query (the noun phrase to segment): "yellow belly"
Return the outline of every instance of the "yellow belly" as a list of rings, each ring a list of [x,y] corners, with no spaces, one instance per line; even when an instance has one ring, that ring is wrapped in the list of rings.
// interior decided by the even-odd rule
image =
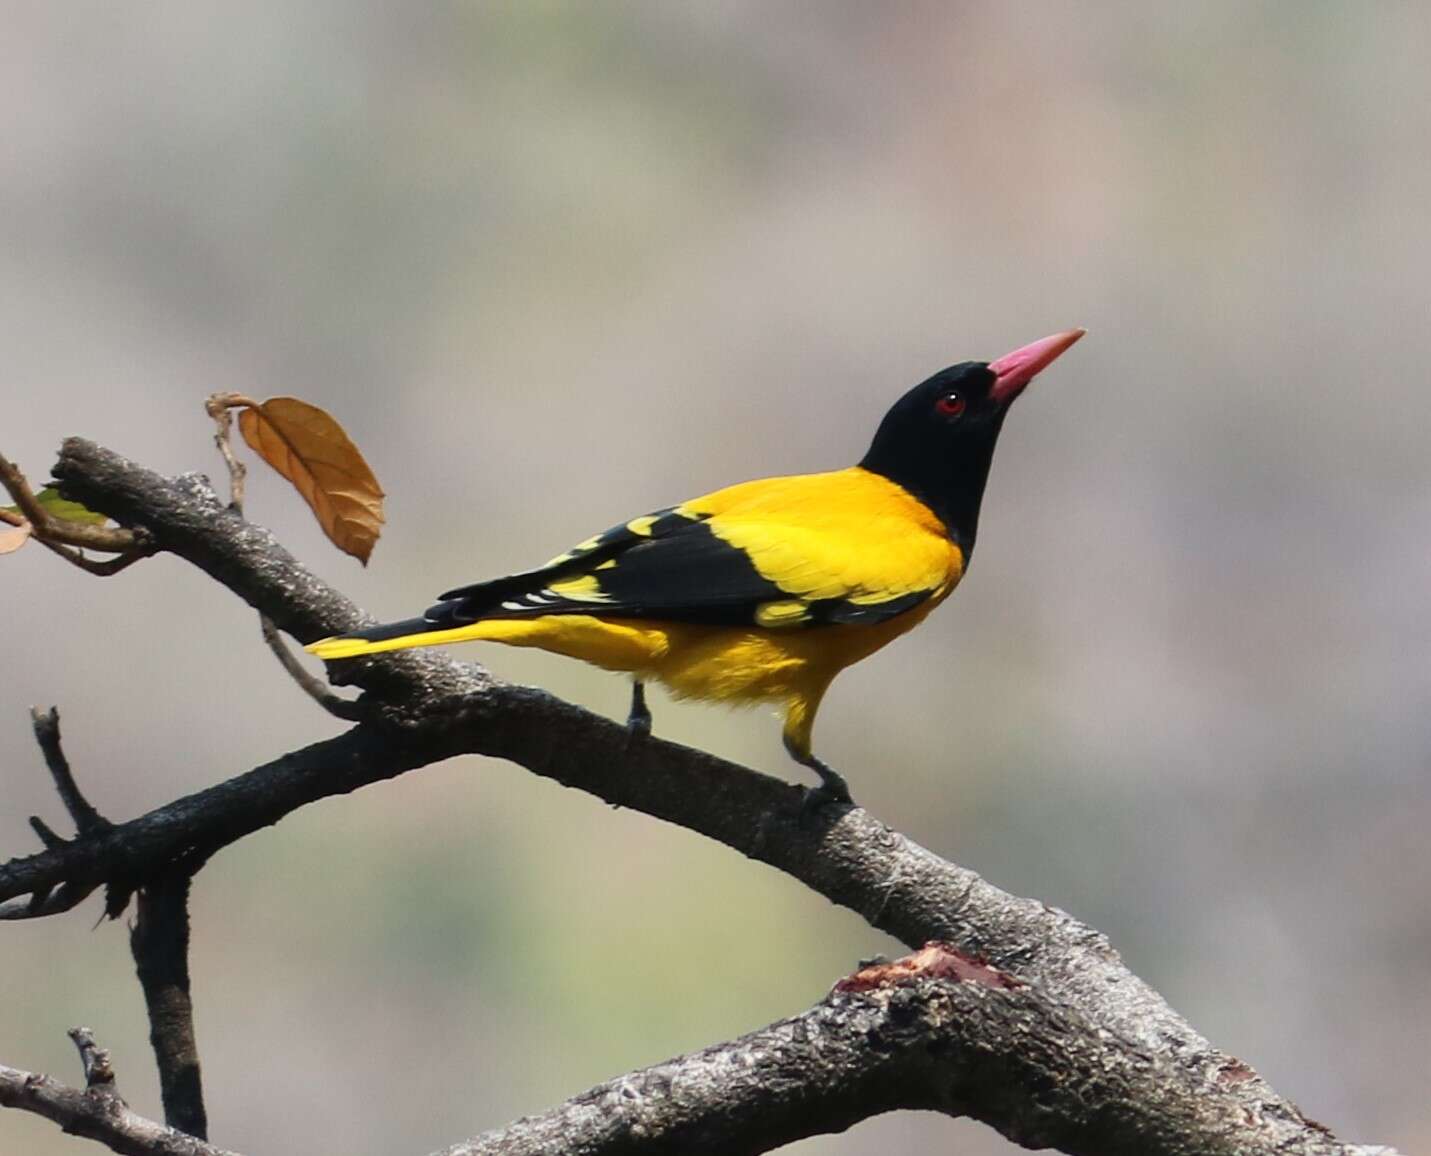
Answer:
[[[437,646],[469,641],[488,641],[549,651],[666,686],[675,697],[742,705],[773,701],[785,707],[785,741],[795,753],[809,754],[814,715],[828,686],[840,670],[868,656],[919,624],[952,590],[960,575],[955,569],[946,587],[910,610],[885,621],[866,625],[844,624],[805,628],[769,629],[753,626],[715,626],[640,620],[605,619],[586,614],[558,614],[522,619],[488,619],[449,629],[373,641],[351,638],[332,639],[313,648],[325,659],[347,658],[419,646]]]
[[[463,629],[464,640],[486,640],[547,650],[666,685],[677,697],[737,703],[776,700],[824,686],[843,668],[870,655],[917,624],[938,604],[932,599],[905,614],[876,625],[844,625],[782,632],[753,628],[600,619],[585,615],[554,615],[524,620],[488,620]]]
[[[611,620],[582,615],[555,615],[525,620],[488,620],[461,629],[462,640],[477,639],[548,650],[666,686],[675,697],[725,703],[734,707],[772,701],[785,707],[785,739],[794,751],[809,753],[815,712],[829,684],[840,670],[866,657],[920,623],[945,596],[946,592],[901,615],[875,625],[842,625],[781,632],[753,628]]]

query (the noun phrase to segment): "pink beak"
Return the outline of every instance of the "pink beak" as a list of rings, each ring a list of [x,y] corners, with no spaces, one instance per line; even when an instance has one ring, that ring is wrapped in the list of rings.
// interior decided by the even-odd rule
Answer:
[[[990,399],[1000,403],[1008,403],[1018,396],[1034,377],[1085,335],[1086,329],[1076,328],[1040,340],[1016,350],[988,364],[988,368],[996,374],[996,380],[990,391]]]

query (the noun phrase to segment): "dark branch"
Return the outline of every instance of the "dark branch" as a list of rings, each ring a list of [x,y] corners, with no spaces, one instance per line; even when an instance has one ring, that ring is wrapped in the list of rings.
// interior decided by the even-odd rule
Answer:
[[[112,828],[0,866],[0,901],[66,883],[93,888],[112,879],[147,881],[163,875],[191,855],[208,853],[275,822],[299,807],[322,797],[346,792],[445,756],[430,744],[406,751],[389,736],[360,726],[339,737],[297,751],[247,773]]]
[[[74,777],[62,748],[57,708],[42,709],[31,707],[31,714],[34,733],[57,791],[80,836],[105,830],[112,826],[83,795]],[[79,885],[67,882],[59,885],[37,889],[27,901],[16,898],[0,903],[0,920],[27,919],[62,913],[78,905],[94,890],[94,885]],[[57,834],[38,816],[30,816],[30,825],[48,851],[60,851],[70,843]]]
[[[1091,1099],[1084,1109],[1107,1114],[1102,1153],[1185,1153],[1197,1141],[1216,1151],[1229,1121],[1239,1121],[1249,1137],[1276,1135],[1285,1152],[1330,1153],[1330,1139],[1246,1066],[1214,1049],[1124,965],[1103,937],[1055,908],[1008,894],[907,840],[858,808],[826,807],[813,827],[798,823],[798,789],[703,753],[654,739],[633,742],[625,729],[539,691],[495,683],[482,670],[429,654],[408,653],[352,662],[337,675],[366,689],[372,721],[120,826],[0,867],[0,900],[125,877],[147,878],[194,847],[214,850],[310,802],[459,753],[493,754],[601,798],[693,829],[790,874],[913,946],[932,938],[954,942],[1035,988],[1047,1009],[1088,1024],[1116,1062],[1156,1064],[1174,1090],[1193,1081],[1204,1098],[1201,1111],[1150,1137],[1132,1113]],[[165,479],[91,443],[70,439],[55,470],[65,493],[121,523],[146,529],[156,544],[200,567],[301,641],[350,630],[368,619],[352,604],[306,571],[266,532],[227,510],[200,477]],[[977,1106],[980,1116],[1012,1136],[1030,1134],[1019,1105],[1042,1103],[1040,1088],[1006,1089]],[[1181,1146],[1168,1146],[1179,1127],[1188,1130]],[[994,1056],[1009,1041],[989,1040]],[[1170,1103],[1192,1102],[1180,1092]]]
[[[30,1111],[58,1124],[68,1133],[99,1141],[114,1151],[129,1156],[237,1156],[135,1114],[118,1095],[107,1051],[97,1048],[88,1029],[76,1028],[69,1033],[79,1049],[86,1076],[86,1088],[80,1089],[64,1085],[43,1074],[27,1072],[0,1065],[0,1105]]]
[[[161,1097],[167,1125],[198,1138],[207,1139],[207,1126],[193,1018],[188,963],[189,929],[188,900],[192,876],[188,870],[177,870],[139,889],[136,920],[129,939],[150,1022],[150,1039],[160,1077]],[[201,862],[186,866],[195,871]]]
[[[167,1124],[201,1139],[207,1135],[193,1022],[187,957],[189,940],[188,899],[192,874],[202,866],[207,855],[194,850],[139,889],[137,920],[131,932],[131,948],[146,1004]],[[114,826],[83,796],[62,747],[57,707],[47,709],[31,708],[34,731],[59,794],[81,837],[109,832]],[[70,909],[94,890],[92,886],[67,882],[51,890],[35,893],[25,911],[15,910],[15,917],[33,917]],[[107,881],[106,914],[116,919],[127,905],[132,889],[114,875]],[[48,851],[61,852],[68,844],[35,815],[30,822]],[[95,1050],[85,1028],[72,1031],[89,1073],[91,1057],[108,1055]]]
[[[112,826],[84,796],[77,785],[61,744],[58,709],[52,706],[46,711],[36,707],[31,710],[33,729],[58,793],[79,834],[84,835]]]

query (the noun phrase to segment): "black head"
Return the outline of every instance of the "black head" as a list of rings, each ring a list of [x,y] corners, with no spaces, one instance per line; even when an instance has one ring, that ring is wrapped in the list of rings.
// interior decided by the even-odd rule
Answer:
[[[1010,405],[1034,377],[1085,333],[1078,329],[1048,337],[989,363],[968,361],[940,371],[905,394],[886,414],[860,466],[891,479],[927,504],[943,521],[967,559],[974,545],[980,505],[995,445]]]

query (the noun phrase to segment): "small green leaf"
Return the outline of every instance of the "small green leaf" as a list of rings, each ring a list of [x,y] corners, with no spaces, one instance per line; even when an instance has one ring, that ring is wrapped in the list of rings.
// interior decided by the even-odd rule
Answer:
[[[93,512],[80,504],[63,498],[55,487],[48,485],[35,495],[37,502],[50,514],[55,518],[75,523],[96,525],[109,521],[106,516]],[[20,514],[19,508],[15,506],[0,507],[9,513]]]

